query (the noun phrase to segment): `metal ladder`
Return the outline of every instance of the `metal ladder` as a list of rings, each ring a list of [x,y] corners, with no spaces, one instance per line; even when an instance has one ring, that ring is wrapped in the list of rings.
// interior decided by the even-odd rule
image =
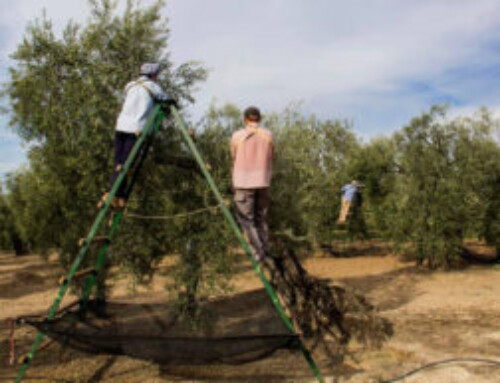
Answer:
[[[99,230],[104,222],[112,201],[129,170],[133,169],[132,178],[125,193],[127,199],[131,192],[153,139],[166,116],[165,111],[157,104],[148,120],[142,135],[138,139],[121,170],[106,200],[100,210],[86,237],[81,244],[81,248],[61,286],[57,296],[48,313],[46,319],[53,319],[68,288],[79,268]],[[192,139],[180,115],[175,107],[171,106],[170,111],[188,146],[215,196],[224,215],[245,253],[262,282],[268,295],[286,327],[292,332],[297,333],[293,323],[280,303],[278,296],[262,271],[260,265],[254,258],[250,248],[214,181]],[[91,294],[99,273],[104,266],[108,253],[108,249],[120,226],[123,216],[123,211],[116,211],[113,215],[110,227],[104,241],[99,250],[96,266],[85,281],[81,303],[84,308]],[[15,383],[21,382],[44,338],[43,333],[38,332],[35,342],[25,358],[19,371]],[[312,356],[300,337],[299,346],[311,370],[319,383],[325,382]]]

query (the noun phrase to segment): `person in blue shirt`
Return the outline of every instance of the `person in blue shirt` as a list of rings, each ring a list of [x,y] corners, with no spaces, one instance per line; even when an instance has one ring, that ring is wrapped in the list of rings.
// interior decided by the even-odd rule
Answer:
[[[345,224],[347,220],[352,203],[354,198],[358,192],[359,184],[357,180],[352,180],[351,182],[345,185],[341,189],[342,193],[342,197],[341,208],[338,220],[337,219],[337,224]]]

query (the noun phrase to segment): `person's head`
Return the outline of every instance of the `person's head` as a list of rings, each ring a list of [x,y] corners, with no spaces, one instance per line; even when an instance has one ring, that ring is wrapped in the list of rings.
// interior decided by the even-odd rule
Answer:
[[[352,180],[351,183],[352,186],[356,187],[360,186],[359,182],[356,180]]]
[[[261,120],[261,115],[260,111],[257,107],[251,106],[246,108],[243,115],[245,124],[246,123],[259,123]]]
[[[140,72],[141,75],[146,76],[150,79],[154,81],[156,81],[161,70],[160,64],[158,63],[145,63],[141,65]]]

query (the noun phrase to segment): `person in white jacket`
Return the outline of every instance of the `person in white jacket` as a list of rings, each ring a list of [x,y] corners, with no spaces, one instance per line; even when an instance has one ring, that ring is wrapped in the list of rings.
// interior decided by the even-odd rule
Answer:
[[[146,63],[141,66],[139,78],[128,83],[125,88],[125,99],[120,113],[117,119],[115,131],[115,150],[114,167],[109,186],[110,191],[121,170],[153,110],[156,102],[175,104],[173,100],[161,87],[157,82],[158,76],[161,69],[159,63]],[[122,208],[125,204],[125,196],[127,185],[126,177],[117,192],[113,204],[114,207]],[[98,206],[100,207],[107,199],[109,192],[108,190],[103,196]]]

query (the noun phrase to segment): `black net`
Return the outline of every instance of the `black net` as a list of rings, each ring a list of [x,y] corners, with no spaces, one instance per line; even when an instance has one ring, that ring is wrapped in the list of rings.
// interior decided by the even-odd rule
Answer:
[[[117,355],[127,355],[132,357],[156,362],[162,365],[238,364],[258,360],[270,355],[279,349],[298,349],[298,337],[286,329],[262,290],[239,295],[235,297],[205,304],[201,323],[194,323],[188,319],[176,316],[176,309],[166,304],[120,303],[114,302],[107,304],[107,318],[100,318],[94,312],[95,302],[90,302],[88,311],[83,317],[76,308],[62,311],[54,320],[42,320],[28,319],[27,323],[34,326],[51,338],[74,349],[90,353],[101,353]]]
[[[108,302],[105,319],[97,315],[96,301],[91,301],[84,315],[75,306],[61,311],[57,317],[51,320],[28,319],[27,323],[31,324],[50,337],[68,346],[84,352],[123,355],[155,362],[163,366],[188,365],[237,364],[263,359],[280,349],[299,350],[299,337],[287,328],[264,290],[259,290],[235,295],[223,299],[201,303],[201,318],[196,323],[178,314],[178,310],[167,303]],[[277,291],[280,301],[309,347],[314,350],[319,345],[323,345],[329,360],[341,360],[350,339],[355,338],[368,345],[380,345],[390,332],[390,327],[364,299],[340,286],[335,286],[311,276],[306,272],[292,251],[286,250],[280,258],[269,259],[263,264],[263,268]]]

